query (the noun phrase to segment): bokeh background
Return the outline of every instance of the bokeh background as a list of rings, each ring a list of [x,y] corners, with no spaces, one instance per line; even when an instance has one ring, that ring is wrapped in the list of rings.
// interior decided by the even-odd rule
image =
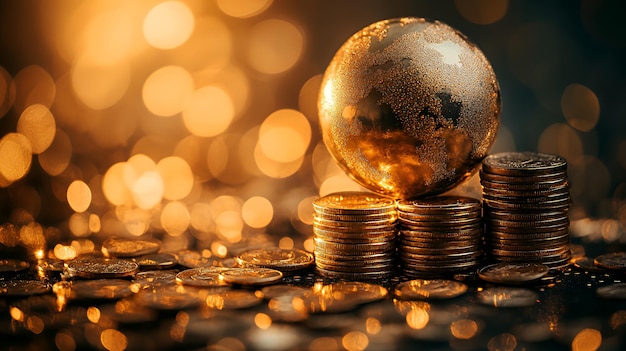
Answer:
[[[58,243],[53,253],[59,258],[72,258],[83,246],[109,236],[159,236],[170,249],[197,247],[206,255],[225,256],[237,246],[251,246],[267,240],[284,247],[311,248],[312,200],[329,192],[360,189],[334,163],[321,142],[316,109],[317,91],[325,68],[343,42],[359,29],[384,18],[414,16],[443,21],[464,33],[485,52],[499,79],[503,101],[502,124],[493,151],[542,151],[567,157],[572,188],[572,234],[582,240],[615,243],[626,241],[626,68],[626,31],[618,0],[544,1],[474,0],[417,1],[327,0],[306,1],[284,0],[114,0],[0,0],[0,224],[0,247],[41,253]],[[481,196],[476,177],[452,192]]]

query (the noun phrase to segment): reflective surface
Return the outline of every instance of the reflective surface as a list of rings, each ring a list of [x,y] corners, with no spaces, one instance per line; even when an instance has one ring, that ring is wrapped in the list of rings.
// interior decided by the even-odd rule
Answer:
[[[344,170],[359,183],[370,190],[397,198],[411,198],[442,193],[470,177],[493,144],[500,121],[501,103],[499,86],[490,64],[481,51],[464,36],[449,26],[438,21],[430,22],[420,18],[401,18],[374,23],[356,33],[343,44],[326,69],[319,93],[319,106],[320,123],[324,142],[330,153]]]

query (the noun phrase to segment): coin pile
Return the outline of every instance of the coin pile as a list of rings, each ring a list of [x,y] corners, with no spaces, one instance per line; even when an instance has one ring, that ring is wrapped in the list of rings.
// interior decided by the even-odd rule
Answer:
[[[395,200],[367,192],[338,192],[316,199],[313,204],[314,210],[314,218],[313,229],[315,246],[314,251],[316,269],[320,275],[329,278],[356,280],[380,279],[392,277],[396,266],[395,260],[396,246],[395,240],[396,234],[396,217]]]
[[[491,155],[484,159],[480,174],[483,193],[484,215],[488,253],[491,259],[496,262],[532,262],[545,264],[552,270],[564,269],[568,264],[571,256],[570,249],[568,209],[570,202],[569,185],[567,174],[567,163],[565,159],[556,155],[528,152],[508,152]]]
[[[405,274],[411,276],[442,275],[468,271],[475,269],[481,262],[483,254],[482,244],[483,228],[481,218],[481,202],[477,199],[459,196],[442,196],[419,200],[402,200],[397,203],[398,211],[399,233],[398,254],[402,268]]]

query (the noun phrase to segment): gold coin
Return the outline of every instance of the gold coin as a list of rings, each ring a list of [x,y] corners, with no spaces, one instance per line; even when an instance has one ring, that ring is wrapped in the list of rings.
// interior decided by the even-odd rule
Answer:
[[[318,213],[343,214],[363,214],[361,215],[392,212],[395,208],[395,200],[375,194],[366,192],[338,192],[316,199],[313,203],[314,210]]]
[[[10,280],[8,281],[0,281],[0,296],[27,296],[43,294],[49,292],[51,288],[49,283],[38,280]]]
[[[305,251],[297,249],[286,249],[274,248],[268,249],[263,248],[259,249],[249,249],[239,254],[234,260],[242,267],[250,267],[250,266],[276,269],[282,271],[293,271],[303,269],[313,265],[314,260],[313,255]]]
[[[274,283],[283,279],[283,272],[274,269],[257,267],[253,267],[249,268],[230,268],[220,273],[222,280],[230,284],[251,285],[264,285]]]
[[[77,259],[66,263],[65,270],[70,277],[93,279],[105,279],[131,277],[135,275],[139,270],[138,264],[129,260],[113,258],[103,258],[93,257],[91,258],[87,258]]]
[[[520,284],[538,280],[549,272],[549,267],[539,263],[523,262],[525,263],[497,263],[486,266],[478,270],[478,276],[483,280],[489,282],[501,284]]]
[[[176,281],[181,284],[186,285],[200,287],[214,287],[227,286],[228,284],[224,282],[221,276],[221,273],[231,268],[215,267],[200,267],[185,270],[180,272],[176,275]]]
[[[96,300],[101,299],[105,300],[116,299],[120,299],[132,295],[131,287],[132,283],[130,281],[121,279],[98,279],[94,280],[79,280],[71,282],[69,298],[79,300],[89,299]]]
[[[101,250],[104,256],[109,257],[134,257],[154,253],[160,249],[161,243],[157,240],[149,240],[129,239],[112,237],[107,239],[103,242]]]
[[[0,259],[0,274],[9,273],[16,273],[21,272],[27,270],[30,266],[30,262],[17,259]]]

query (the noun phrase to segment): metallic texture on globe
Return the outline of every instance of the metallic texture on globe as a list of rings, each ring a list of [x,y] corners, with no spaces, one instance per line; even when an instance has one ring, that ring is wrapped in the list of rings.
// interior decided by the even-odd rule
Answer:
[[[499,86],[492,68],[482,51],[462,34],[444,23],[417,18],[400,18],[377,22],[361,30],[348,39],[337,52],[325,71],[318,100],[320,125],[325,145],[337,163],[358,183],[374,192],[400,199],[407,199],[443,193],[472,176],[491,149],[500,123],[501,102]]]

